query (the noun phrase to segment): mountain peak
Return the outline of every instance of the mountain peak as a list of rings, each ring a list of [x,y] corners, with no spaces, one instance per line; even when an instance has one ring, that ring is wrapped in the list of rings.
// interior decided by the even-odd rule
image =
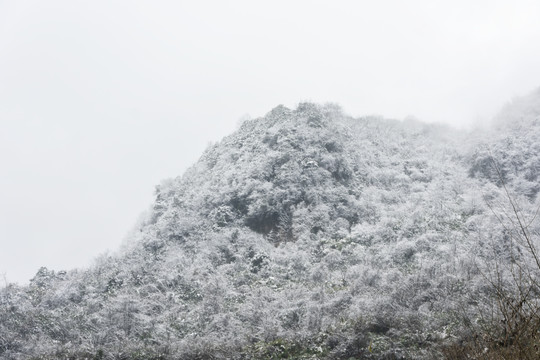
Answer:
[[[131,236],[130,245],[116,255],[101,257],[92,268],[59,274],[41,268],[29,287],[3,289],[0,296],[0,357],[10,359],[32,356],[57,357],[186,359],[221,358],[247,359],[254,358],[439,358],[440,348],[452,339],[441,328],[459,338],[465,326],[455,321],[460,316],[478,316],[479,310],[464,293],[481,300],[489,297],[485,275],[478,271],[478,260],[488,268],[495,255],[497,264],[508,264],[506,225],[499,222],[494,204],[503,204],[507,196],[490,165],[499,160],[506,186],[523,201],[520,211],[528,212],[536,201],[539,151],[517,151],[521,145],[537,143],[538,131],[522,131],[509,142],[492,137],[493,155],[482,150],[482,142],[462,146],[466,135],[441,126],[371,117],[353,119],[334,105],[300,104],[292,110],[280,105],[261,118],[245,121],[237,131],[210,147],[184,175],[158,185],[154,207]],[[458,314],[456,309],[464,309],[468,314]]]

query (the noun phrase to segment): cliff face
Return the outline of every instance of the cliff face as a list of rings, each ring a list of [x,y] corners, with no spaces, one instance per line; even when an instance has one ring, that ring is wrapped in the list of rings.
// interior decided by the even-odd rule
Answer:
[[[304,358],[388,357],[431,358],[439,354],[438,346],[462,332],[459,316],[479,314],[478,302],[486,296],[487,285],[479,263],[485,264],[505,250],[504,226],[493,215],[493,204],[505,204],[506,195],[501,185],[508,185],[527,211],[538,201],[538,110],[535,106],[538,93],[514,109],[506,108],[506,114],[527,113],[524,119],[501,122],[487,135],[461,133],[443,126],[370,117],[354,119],[343,114],[337,107],[305,103],[292,110],[279,106],[264,117],[244,122],[239,130],[207,149],[198,162],[181,177],[165,181],[156,188],[156,199],[150,214],[131,235],[128,244],[116,255],[100,257],[90,269],[58,273],[42,268],[27,288],[5,287],[0,295],[0,358],[14,358],[71,356],[101,358]],[[493,162],[503,169],[503,177],[495,176]]]

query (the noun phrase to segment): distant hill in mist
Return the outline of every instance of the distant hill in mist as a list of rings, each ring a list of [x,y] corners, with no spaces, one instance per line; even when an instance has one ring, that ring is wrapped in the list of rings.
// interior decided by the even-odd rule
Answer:
[[[8,285],[0,291],[0,359],[427,359],[460,356],[456,345],[474,354],[478,340],[485,335],[486,357],[520,343],[509,324],[512,320],[496,303],[502,299],[525,315],[534,313],[539,296],[534,252],[539,240],[540,219],[533,217],[540,204],[540,91],[508,104],[487,130],[459,131],[446,126],[373,117],[351,118],[334,105],[301,104],[294,110],[279,105],[262,118],[245,121],[237,131],[209,148],[185,174],[157,185],[153,207],[116,254],[100,256],[90,268],[57,273],[42,267],[27,286]],[[530,236],[521,236],[520,220]],[[525,276],[517,286],[515,276]]]

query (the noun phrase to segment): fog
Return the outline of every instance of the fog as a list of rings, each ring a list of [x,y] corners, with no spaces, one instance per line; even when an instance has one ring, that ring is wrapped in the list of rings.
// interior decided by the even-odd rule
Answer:
[[[261,116],[280,103],[293,108],[300,101],[335,102],[353,116],[376,114],[401,119],[410,116],[429,122],[445,122],[465,129],[488,120],[507,102],[540,86],[540,22],[540,3],[533,1],[453,1],[443,5],[430,1],[294,1],[255,2],[251,1],[79,1],[0,1],[0,271],[8,281],[26,283],[41,266],[57,270],[88,266],[98,254],[117,249],[141,212],[151,205],[154,186],[165,178],[180,175],[213,142],[234,131],[241,118]]]

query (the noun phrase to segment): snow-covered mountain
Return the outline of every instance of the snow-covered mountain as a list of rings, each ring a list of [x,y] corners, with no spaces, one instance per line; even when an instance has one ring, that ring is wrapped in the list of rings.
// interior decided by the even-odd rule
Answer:
[[[151,211],[132,233],[124,247],[115,254],[100,257],[91,268],[62,272],[40,269],[28,287],[6,286],[0,293],[0,359],[54,359],[58,358],[121,359],[257,359],[440,358],[451,353],[452,343],[467,343],[476,335],[487,309],[494,304],[492,278],[511,279],[512,262],[537,273],[525,243],[513,242],[513,214],[510,205],[518,204],[534,243],[538,241],[538,223],[531,215],[539,207],[540,141],[540,91],[508,104],[489,130],[457,131],[446,126],[371,117],[352,119],[335,106],[303,103],[293,110],[278,105],[263,118],[245,121],[239,130],[206,150],[198,162],[182,176],[165,181],[156,188],[156,199]],[[529,302],[539,295],[531,292]]]

